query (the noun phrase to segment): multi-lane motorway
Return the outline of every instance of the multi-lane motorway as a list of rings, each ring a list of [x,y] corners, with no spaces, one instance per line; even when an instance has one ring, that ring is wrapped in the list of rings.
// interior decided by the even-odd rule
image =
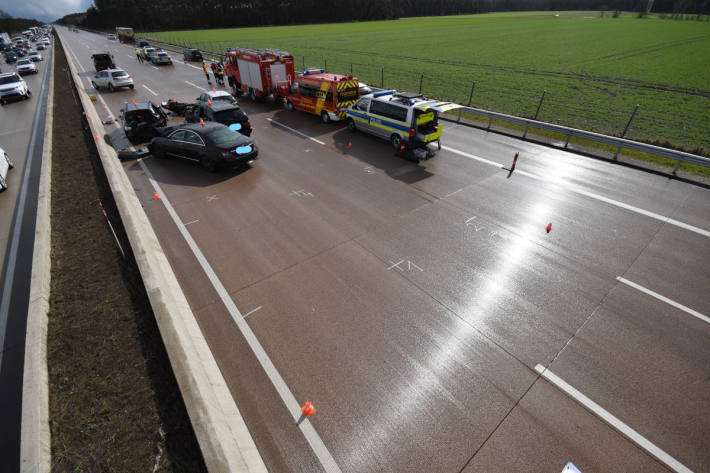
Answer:
[[[559,472],[569,460],[582,471],[710,471],[710,189],[450,123],[445,126],[442,151],[433,159],[418,165],[394,156],[387,142],[269,104],[239,100],[251,121],[260,159],[243,171],[211,174],[189,163],[149,158],[124,162],[124,168],[158,236],[269,471],[418,472]],[[105,120],[116,117],[124,101],[193,100],[208,85],[200,69],[174,54],[174,66],[159,67],[138,63],[131,48],[86,32],[58,31],[85,84],[92,74],[91,52],[108,49],[135,80],[136,90],[99,94],[95,111]],[[317,407],[309,429],[295,422],[292,413],[307,399]],[[521,154],[514,174],[504,171],[517,151]],[[107,125],[108,134],[116,135],[119,126]]]
[[[40,174],[43,156],[43,146],[52,53],[51,45],[48,50],[40,51],[45,60],[37,63],[39,73],[23,76],[33,94],[31,99],[8,103],[0,108],[0,145],[11,157],[16,167],[6,176],[9,188],[0,195],[0,256],[1,260],[0,285],[0,403],[3,419],[0,423],[0,448],[3,468],[13,471],[19,467],[20,428],[26,327],[31,275]],[[14,71],[13,65],[2,63],[2,72]]]

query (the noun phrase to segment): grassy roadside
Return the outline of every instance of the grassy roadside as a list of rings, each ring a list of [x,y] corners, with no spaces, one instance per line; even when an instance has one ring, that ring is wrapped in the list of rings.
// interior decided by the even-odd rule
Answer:
[[[97,153],[76,98],[73,84],[69,79],[66,59],[57,39],[54,85],[55,114],[52,150],[52,273],[47,353],[48,354],[52,472],[98,471],[119,472],[202,472],[206,469],[136,266]],[[128,256],[123,260],[98,204],[99,197]]]

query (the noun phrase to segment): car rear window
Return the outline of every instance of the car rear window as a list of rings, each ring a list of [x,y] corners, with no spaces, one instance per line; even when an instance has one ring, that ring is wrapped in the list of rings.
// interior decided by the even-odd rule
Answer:
[[[243,135],[239,134],[239,133],[228,128],[218,128],[208,134],[209,139],[217,145],[221,145],[233,142],[241,139]]]
[[[220,111],[214,113],[214,120],[221,123],[229,124],[240,121],[244,119],[244,115],[237,109],[232,109],[228,110]]]
[[[111,73],[112,77],[118,78],[119,77],[124,77],[128,75],[125,71],[114,71]]]

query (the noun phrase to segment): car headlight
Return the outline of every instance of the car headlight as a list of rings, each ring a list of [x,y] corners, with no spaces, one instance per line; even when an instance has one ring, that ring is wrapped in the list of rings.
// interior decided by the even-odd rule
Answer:
[[[132,127],[127,125],[128,126],[124,126],[124,129],[127,131],[131,131],[132,129]]]

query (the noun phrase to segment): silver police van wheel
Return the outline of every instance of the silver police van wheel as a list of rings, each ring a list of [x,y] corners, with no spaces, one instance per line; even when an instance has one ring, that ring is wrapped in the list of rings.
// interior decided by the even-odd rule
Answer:
[[[391,142],[393,146],[393,148],[397,151],[399,151],[401,143],[401,139],[400,135],[394,133],[391,137]]]

